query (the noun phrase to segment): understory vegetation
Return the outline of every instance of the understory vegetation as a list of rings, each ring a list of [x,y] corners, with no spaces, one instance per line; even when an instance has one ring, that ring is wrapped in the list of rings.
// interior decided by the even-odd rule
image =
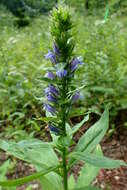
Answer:
[[[126,18],[126,2],[121,0],[103,1],[99,0],[95,1],[91,0],[45,1],[20,0],[6,1],[2,0],[0,3],[0,19],[1,23],[0,28],[0,99],[0,190],[15,190],[20,187],[27,190],[33,189],[40,190],[106,190],[114,188],[113,183],[108,182],[104,183],[108,175],[112,176],[112,171],[118,171],[114,179],[120,182],[116,190],[120,187],[125,187],[121,177],[126,176],[126,147],[123,145],[126,144],[127,112],[127,96],[126,92],[127,82],[127,61]],[[114,145],[118,146],[118,153],[110,157],[110,148]],[[109,141],[107,155],[104,143]],[[104,176],[106,168],[110,172]]]
[[[28,26],[20,28],[15,25],[15,16],[10,12],[9,12],[5,6],[1,5],[0,12],[1,23],[0,28],[0,45],[1,43],[0,52],[0,126],[15,127],[18,129],[24,129],[32,131],[35,129],[35,131],[45,130],[44,128],[45,124],[42,118],[43,112],[42,104],[43,100],[43,89],[45,85],[44,81],[42,82],[41,78],[51,63],[46,63],[44,59],[44,55],[47,49],[51,48],[49,29],[49,20],[47,15],[38,15],[32,20]],[[82,54],[85,66],[77,71],[77,81],[76,79],[77,86],[80,84],[85,85],[81,92],[82,92],[82,98],[77,105],[77,111],[71,115],[73,116],[82,115],[87,112],[93,112],[99,115],[104,110],[104,106],[108,104],[110,108],[111,121],[112,127],[114,127],[114,123],[119,112],[123,112],[126,113],[127,107],[127,96],[126,92],[127,80],[127,66],[126,62],[127,58],[126,52],[127,48],[126,31],[127,33],[125,16],[119,13],[120,10],[114,13],[109,12],[108,18],[104,22],[104,18],[106,10],[95,16],[87,14],[85,10],[80,12],[78,9],[75,15],[75,3],[71,9],[73,19],[77,25],[76,34],[76,40],[78,44],[76,51],[80,56]],[[125,119],[121,125],[126,127],[127,124]]]

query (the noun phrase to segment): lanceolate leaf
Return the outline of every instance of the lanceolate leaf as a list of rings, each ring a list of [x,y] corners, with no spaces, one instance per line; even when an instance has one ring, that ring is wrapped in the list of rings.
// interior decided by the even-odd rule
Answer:
[[[77,124],[73,127],[71,127],[67,122],[66,125],[66,129],[68,136],[72,137],[82,126],[83,124],[89,120],[89,115],[85,116],[83,120],[79,123]]]
[[[0,180],[0,185],[4,187],[8,187],[9,185],[9,187],[13,186],[17,186],[22,185],[33,180],[38,179],[42,176],[48,174],[48,173],[57,169],[56,165],[55,167],[51,167],[41,171],[42,172],[38,172],[32,175],[21,178],[15,180],[1,181]]]
[[[84,167],[82,169],[80,173],[80,175],[76,184],[76,187],[79,188],[83,187],[83,186],[85,187],[91,184],[91,183],[98,174],[100,169],[99,167],[96,167],[90,164],[86,163]]]
[[[98,122],[97,122],[82,136],[79,141],[75,149],[75,151],[81,151],[87,153],[89,153],[96,148],[96,147],[100,142],[104,136],[108,128],[109,118],[109,113],[107,109],[105,111]]]
[[[51,122],[52,121],[56,122],[54,121],[58,121],[58,118],[54,117],[42,117],[34,120],[38,120],[46,122],[50,122],[49,121]]]
[[[107,109],[106,109],[104,113],[102,115],[99,121],[97,122],[89,129],[88,130],[80,139],[78,143],[75,148],[75,151],[78,152],[83,152],[87,154],[87,153],[91,153],[96,147],[100,142],[104,136],[108,128],[109,118],[109,113]],[[70,167],[75,161],[75,159],[73,158],[69,160]]]
[[[76,133],[82,126],[83,124],[89,120],[89,115],[85,116],[83,120],[72,128],[72,134]]]
[[[0,167],[0,181],[3,180],[7,179],[6,178],[6,174],[9,168],[10,164],[10,160],[6,160]]]
[[[1,149],[14,156],[35,166],[36,170],[40,172],[40,171],[46,169],[44,168],[55,166],[57,167],[59,163],[58,160],[58,159],[50,143],[45,143],[41,141],[36,139],[31,139],[33,140],[28,140],[17,142],[19,143],[12,142],[8,142],[1,140],[0,141],[0,149]],[[57,186],[59,187],[55,189],[60,189],[61,187],[62,181],[59,175],[55,174],[55,172],[52,172],[42,177],[41,178],[41,182],[48,181],[49,181],[49,178],[51,178],[55,181],[56,179],[59,183],[58,186],[55,182],[55,184],[51,184],[52,189]]]
[[[96,167],[90,164],[86,163],[85,164],[82,168],[80,172],[80,174],[78,178],[77,182],[75,186],[75,188],[79,188],[90,185],[94,179],[98,174],[100,169],[99,167]],[[96,155],[100,155],[102,156],[103,154],[100,146],[99,144],[96,148],[95,153]]]
[[[98,156],[94,154],[78,152],[73,152],[71,155],[71,157],[75,158],[77,160],[81,160],[86,162],[96,167],[104,168],[109,169],[117,168],[118,167],[123,166],[127,166],[127,165],[124,161],[118,160],[113,160],[109,158],[101,156]]]
[[[45,143],[41,141],[36,139],[31,139],[33,140],[27,140],[21,141],[17,143],[13,142],[8,142],[1,140],[0,141],[0,149],[4,150],[5,151],[11,155],[15,156],[15,157],[25,161],[34,165],[34,166],[39,165],[43,170],[44,168],[44,166],[50,167],[58,164],[58,159],[55,153],[50,144],[51,143]]]

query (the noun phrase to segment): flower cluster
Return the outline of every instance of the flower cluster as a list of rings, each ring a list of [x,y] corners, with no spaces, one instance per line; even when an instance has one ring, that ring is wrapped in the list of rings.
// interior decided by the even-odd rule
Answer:
[[[66,7],[64,9],[61,5],[59,8],[54,8],[54,9],[51,16],[51,32],[53,39],[54,43],[53,44],[53,49],[48,51],[48,52],[45,56],[45,60],[50,60],[52,64],[52,70],[47,71],[46,75],[45,76],[48,80],[50,83],[46,89],[44,91],[46,99],[46,103],[44,104],[44,108],[48,114],[52,117],[56,117],[58,121],[56,122],[52,122],[50,121],[48,125],[51,132],[58,133],[63,130],[64,130],[64,136],[65,134],[65,124],[67,120],[71,106],[80,98],[80,93],[73,88],[71,83],[75,73],[75,72],[80,64],[81,66],[83,63],[80,57],[74,57],[73,55],[74,43],[72,32],[73,25],[71,19],[71,17],[69,11]]]
[[[63,63],[63,68],[57,69],[57,65],[59,64],[60,55],[61,56],[59,48],[55,43],[53,46],[53,51],[48,51],[48,52],[45,56],[45,58],[50,60],[53,65],[54,71],[55,72],[48,71],[45,76],[47,78],[51,80],[51,83],[44,91],[47,101],[48,102],[44,104],[44,109],[48,112],[53,116],[57,115],[59,108],[59,100],[61,100],[61,90],[58,84],[54,85],[55,81],[59,81],[61,83],[59,83],[60,85],[65,78],[73,79],[72,78],[72,76],[78,67],[78,65],[82,65],[84,63],[79,59],[81,58],[73,58],[70,62],[70,63],[66,65],[66,64]],[[80,97],[80,93],[77,91],[76,93],[71,96],[70,104],[72,104],[77,101]],[[50,121],[49,128],[52,132],[58,133],[59,131],[59,129],[51,124],[51,122]],[[65,64],[65,69],[64,67]]]

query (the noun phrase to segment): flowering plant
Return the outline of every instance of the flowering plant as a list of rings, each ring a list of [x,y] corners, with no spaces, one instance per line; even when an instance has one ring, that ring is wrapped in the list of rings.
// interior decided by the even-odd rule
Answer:
[[[34,165],[37,171],[36,174],[15,180],[0,182],[0,186],[15,186],[23,184],[32,180],[39,179],[43,189],[46,190],[93,190],[97,188],[91,186],[91,183],[98,173],[101,168],[113,168],[127,165],[123,161],[110,159],[103,156],[99,143],[105,134],[108,128],[108,109],[106,108],[99,121],[92,126],[79,140],[76,145],[73,139],[74,135],[89,118],[88,115],[79,123],[72,127],[69,123],[70,114],[74,104],[80,97],[80,88],[75,88],[74,79],[75,73],[79,66],[83,66],[83,63],[80,57],[76,57],[73,52],[75,46],[73,36],[73,28],[74,26],[71,20],[71,16],[68,8],[60,5],[53,10],[51,18],[51,32],[53,39],[53,50],[48,52],[45,56],[46,59],[51,61],[52,65],[51,69],[48,70],[43,80],[47,82],[48,84],[44,91],[46,99],[44,106],[46,113],[45,121],[48,123],[48,127],[51,133],[52,141],[48,143],[36,139],[21,141],[17,143],[0,140],[0,148],[6,151],[10,154]],[[84,163],[81,169],[77,180],[74,179],[72,169],[80,161],[86,162]],[[73,151],[69,150],[73,149]]]

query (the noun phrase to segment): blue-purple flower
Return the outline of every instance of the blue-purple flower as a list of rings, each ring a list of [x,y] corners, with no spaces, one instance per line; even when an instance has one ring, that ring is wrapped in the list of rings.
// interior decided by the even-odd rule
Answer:
[[[49,128],[51,132],[57,133],[61,132],[59,131],[61,130],[56,127],[52,125],[48,125],[48,129]]]
[[[63,69],[56,72],[57,77],[59,77],[61,79],[67,75],[67,71]]]
[[[80,65],[84,63],[78,58],[73,58],[71,62],[71,72],[74,72],[77,68],[80,63]]]
[[[54,53],[49,50],[47,54],[45,56],[46,59],[50,59],[52,63],[56,63],[57,61],[56,62],[56,57]]]
[[[50,84],[45,90],[45,94],[47,95],[48,94],[52,94],[56,96],[60,95],[59,94],[59,90],[52,84]]]
[[[57,101],[57,100],[53,95],[49,93],[49,94],[46,95],[48,101],[54,103],[58,102]]]
[[[47,72],[45,76],[45,77],[51,79],[52,81],[55,77],[55,75],[51,72]]]
[[[44,104],[44,109],[49,112],[53,115],[55,115],[56,111],[56,109],[54,107],[49,104],[44,103],[46,104]]]
[[[78,93],[77,91],[72,97],[71,101],[72,99],[72,103],[76,102],[78,99],[79,101],[80,95],[79,91]]]

